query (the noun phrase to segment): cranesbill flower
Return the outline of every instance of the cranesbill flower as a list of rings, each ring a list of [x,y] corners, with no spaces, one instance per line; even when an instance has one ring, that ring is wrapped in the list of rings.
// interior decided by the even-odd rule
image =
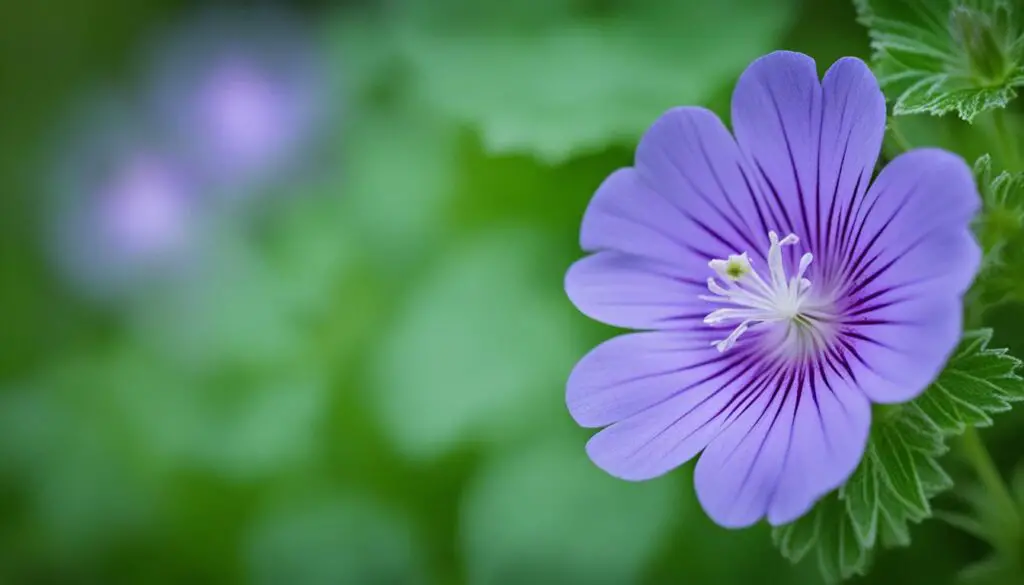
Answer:
[[[165,148],[131,104],[118,95],[104,94],[86,100],[82,108],[58,127],[61,142],[48,178],[49,211],[51,215],[45,226],[55,265],[80,293],[101,298],[118,298],[159,281],[175,273],[187,263],[195,237],[199,189],[194,174]]]
[[[591,254],[570,267],[565,285],[572,302],[586,315],[611,325],[647,331],[621,335],[600,345],[578,362],[567,383],[567,407],[580,426],[605,427],[586,444],[589,457],[608,473],[627,480],[645,480],[665,473],[700,454],[694,477],[698,498],[711,518],[725,527],[745,527],[764,517],[775,526],[793,521],[851,476],[865,450],[874,403],[898,403],[917,397],[939,373],[961,334],[962,296],[976,273],[981,255],[968,226],[980,203],[970,170],[959,157],[938,149],[919,149],[898,156],[871,182],[886,123],[885,103],[875,78],[862,61],[847,57],[836,62],[819,82],[814,61],[801,53],[776,52],[756,60],[740,77],[732,98],[733,137],[713,113],[695,106],[672,109],[655,122],[639,142],[634,166],[615,171],[599,187],[582,220],[581,247]]]
[[[257,10],[208,12],[161,44],[151,67],[150,96],[154,113],[187,159],[211,181],[231,192],[248,192],[251,187],[279,180],[302,162],[324,128],[332,86],[318,48],[306,26],[283,11]]]

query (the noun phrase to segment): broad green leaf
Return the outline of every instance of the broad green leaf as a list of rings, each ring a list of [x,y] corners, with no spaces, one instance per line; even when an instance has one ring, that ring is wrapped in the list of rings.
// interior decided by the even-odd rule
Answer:
[[[282,201],[267,224],[257,229],[243,222],[226,220],[211,227],[207,240],[197,243],[202,252],[185,275],[131,309],[133,334],[163,357],[180,361],[191,367],[217,369],[224,366],[263,367],[268,364],[292,363],[329,350],[332,364],[348,351],[375,313],[365,299],[373,296],[376,282],[367,276],[361,248],[340,192],[342,186],[329,183],[305,186],[288,201]],[[345,313],[344,332],[327,329],[337,325],[337,313]],[[323,348],[318,343],[328,337],[331,347]]]
[[[351,122],[346,134],[346,153],[340,196],[346,200],[347,221],[359,238],[361,245],[373,258],[378,269],[396,272],[404,278],[411,263],[422,260],[426,251],[432,251],[445,231],[447,214],[456,193],[458,175],[457,128],[438,119],[429,112],[407,104],[393,104],[389,106],[367,107]]]
[[[430,0],[409,0],[401,36],[404,52],[412,65],[417,93],[440,111],[479,130],[486,148],[493,153],[526,153],[555,164],[580,153],[596,151],[613,144],[631,144],[663,112],[673,106],[704,104],[731,84],[751,60],[775,48],[797,13],[793,0],[721,0],[696,6],[671,0],[613,1],[600,16],[586,13],[566,2],[525,2],[486,11],[462,0],[437,3]]]
[[[940,115],[952,112],[969,121],[985,110],[1004,107],[1017,93],[1017,87],[1024,85],[1024,45],[1021,41],[1024,14],[1008,0],[854,0],[862,23],[867,26],[871,41],[873,67],[886,94],[893,103],[893,115],[921,113]]]
[[[277,505],[272,505],[256,519],[243,543],[243,557],[249,578],[248,582],[257,585],[276,585],[287,583],[310,585],[335,585],[343,583],[376,584],[400,583],[412,585],[424,585],[432,582],[425,571],[423,556],[413,527],[400,512],[362,495],[344,494],[330,496],[302,494]]]
[[[222,367],[186,368],[179,361],[121,342],[111,349],[85,351],[78,355],[59,357],[37,384],[63,422],[55,424],[66,442],[85,445],[96,439],[118,445],[121,458],[136,457],[162,470],[199,470],[216,476],[239,480],[261,479],[306,464],[322,445],[319,435],[330,394],[324,372],[308,363],[270,364],[259,370]],[[62,463],[66,467],[79,465],[74,461]],[[48,436],[40,433],[39,441]]]
[[[468,583],[495,585],[516,585],[524,583],[581,583],[614,585],[638,582],[644,567],[660,547],[669,530],[681,520],[684,485],[676,475],[642,483],[623,482],[607,475],[585,458],[582,442],[554,439],[533,444],[491,460],[469,484],[460,513],[460,542],[465,554]]]
[[[966,333],[938,379],[919,397],[909,403],[875,408],[875,419],[866,452],[858,468],[844,486],[818,503],[808,515],[789,525],[775,529],[775,541],[781,553],[795,563],[814,550],[823,574],[829,580],[843,579],[866,571],[872,551],[879,547],[904,546],[910,543],[909,526],[933,515],[929,500],[953,485],[937,459],[946,452],[948,439],[970,427],[991,424],[990,415],[1009,410],[1011,403],[1024,399],[1024,381],[1016,372],[1020,362],[1001,349],[988,348],[992,330],[979,330]]]
[[[497,441],[542,424],[570,424],[567,419],[557,418],[563,411],[564,382],[570,364],[586,351],[583,338],[573,326],[561,289],[541,280],[552,246],[546,232],[513,225],[488,228],[487,232],[454,242],[421,282],[410,282],[406,303],[395,312],[393,328],[384,335],[383,345],[373,358],[370,394],[386,433],[403,455],[412,458],[433,458],[464,440]]]
[[[304,371],[264,372],[235,379],[231,376],[181,376],[169,371],[159,372],[160,364],[131,364],[110,389],[132,427],[140,447],[176,468],[198,469],[220,477],[245,480],[264,478],[306,464],[318,453],[321,426],[329,396],[329,388],[321,373],[308,368]],[[163,376],[163,383],[147,383],[142,371]]]
[[[149,533],[160,524],[164,511],[161,493],[150,466],[139,460],[135,443],[123,431],[120,419],[113,415],[106,401],[89,396],[97,378],[87,362],[54,361],[49,372],[17,388],[6,388],[0,396],[0,468],[10,485],[24,490],[25,497],[19,505],[24,515],[32,519],[34,547],[44,549],[51,563],[77,563],[83,558],[99,556],[118,546]]]

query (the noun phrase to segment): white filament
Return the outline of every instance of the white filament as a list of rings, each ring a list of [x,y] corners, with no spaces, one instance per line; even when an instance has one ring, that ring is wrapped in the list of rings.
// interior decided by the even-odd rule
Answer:
[[[801,257],[797,272],[792,278],[787,277],[782,257],[782,246],[799,243],[797,235],[790,234],[780,240],[774,231],[769,231],[770,246],[767,257],[769,273],[767,282],[753,267],[747,253],[729,256],[728,260],[714,259],[708,264],[722,280],[722,285],[714,278],[709,278],[707,286],[712,295],[700,295],[701,299],[712,302],[728,304],[734,306],[713,310],[704,319],[704,323],[714,325],[735,321],[740,321],[726,338],[711,343],[722,353],[733,346],[741,335],[753,325],[762,322],[783,322],[795,320],[800,317],[807,300],[811,282],[803,277],[814,256],[807,252]]]

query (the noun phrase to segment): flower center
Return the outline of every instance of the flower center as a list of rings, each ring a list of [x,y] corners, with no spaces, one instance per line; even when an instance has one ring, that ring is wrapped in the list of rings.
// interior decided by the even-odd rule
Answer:
[[[822,310],[826,306],[810,295],[811,283],[804,275],[813,258],[812,253],[805,253],[800,259],[796,274],[791,277],[787,276],[782,256],[782,246],[798,244],[799,240],[795,234],[790,234],[781,239],[772,230],[769,234],[770,246],[767,256],[768,268],[767,280],[755,270],[747,253],[731,255],[726,259],[712,259],[708,265],[720,278],[708,278],[708,289],[713,294],[699,296],[703,300],[732,306],[713,310],[704,319],[704,323],[711,325],[736,324],[729,335],[711,343],[722,353],[733,346],[741,335],[751,327],[761,323],[778,323],[797,330],[801,339],[808,337],[815,338],[819,332],[819,322],[827,316]]]

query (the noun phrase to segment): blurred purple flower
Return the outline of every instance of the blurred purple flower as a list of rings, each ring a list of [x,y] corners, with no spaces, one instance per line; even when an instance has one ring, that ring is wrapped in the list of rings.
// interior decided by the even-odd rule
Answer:
[[[871,403],[898,403],[917,397],[938,374],[961,336],[962,297],[979,267],[980,251],[967,227],[980,203],[971,171],[958,156],[936,149],[913,150],[898,157],[869,185],[887,122],[884,99],[875,78],[862,61],[846,57],[833,65],[820,82],[814,61],[801,53],[777,52],[756,60],[740,78],[731,101],[735,140],[713,112],[693,107],[675,108],[656,121],[637,147],[634,167],[617,170],[599,187],[582,221],[581,247],[593,254],[577,262],[566,275],[567,294],[584,314],[608,324],[648,331],[612,338],[581,359],[567,384],[567,407],[580,426],[605,427],[586,447],[594,462],[612,475],[633,481],[654,478],[701,454],[694,473],[697,495],[708,514],[723,527],[742,527],[766,517],[773,526],[792,522],[851,475],[863,455],[871,422]]]
[[[81,127],[65,129],[72,138],[69,149],[54,175],[55,180],[54,239],[58,262],[71,279],[91,293],[114,294],[153,278],[169,274],[169,269],[180,265],[187,254],[196,227],[194,212],[197,201],[197,185],[190,173],[158,146],[133,117],[130,109],[110,103],[90,111]]]
[[[330,99],[331,83],[318,46],[311,39],[310,31],[284,14],[249,10],[210,14],[158,46],[149,89],[156,116],[186,160],[217,186],[248,188],[277,179],[306,158],[324,127]]]
[[[97,206],[94,211],[101,241],[110,248],[133,258],[160,256],[183,245],[187,227],[188,193],[183,181],[165,161],[144,153],[135,153],[124,161],[108,178],[98,194]]]

